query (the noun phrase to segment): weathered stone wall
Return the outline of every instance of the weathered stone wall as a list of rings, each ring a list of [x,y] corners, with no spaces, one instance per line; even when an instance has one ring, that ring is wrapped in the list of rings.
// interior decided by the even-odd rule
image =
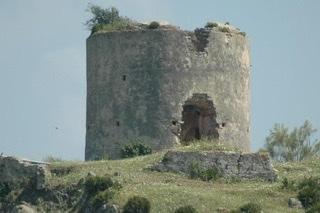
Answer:
[[[248,179],[263,179],[269,181],[274,181],[277,179],[277,175],[274,170],[272,166],[268,154],[253,153],[249,153],[243,154],[235,152],[188,152],[170,151],[165,154],[163,161],[153,167],[153,170],[164,172],[181,172],[189,174],[190,170],[190,166],[196,164],[201,168],[206,169],[215,168],[225,177],[239,178]]]
[[[98,159],[106,155],[112,158],[119,158],[121,145],[139,139],[151,145],[154,150],[171,147],[179,138],[172,132],[176,128],[173,121],[181,121],[182,107],[185,101],[195,93],[204,93],[212,98],[217,114],[216,120],[219,125],[219,138],[227,144],[238,147],[246,151],[249,150],[249,107],[250,102],[249,93],[249,54],[247,38],[237,33],[224,33],[217,30],[204,29],[196,31],[196,33],[172,29],[158,29],[154,30],[145,30],[99,33],[91,35],[87,40],[87,123],[85,160]]]

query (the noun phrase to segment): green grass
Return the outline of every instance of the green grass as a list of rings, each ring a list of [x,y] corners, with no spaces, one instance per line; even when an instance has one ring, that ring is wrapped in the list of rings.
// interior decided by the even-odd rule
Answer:
[[[134,28],[134,24],[131,22],[127,20],[119,20],[121,21],[117,21],[110,24],[98,24],[92,28],[92,33],[103,32],[119,31],[126,30],[130,30]]]
[[[152,172],[146,168],[160,161],[165,151],[155,154],[128,159],[109,161],[83,162],[57,162],[50,165],[51,168],[57,169],[61,168],[72,167],[71,172],[63,176],[51,176],[50,181],[51,187],[65,186],[73,183],[77,183],[81,178],[85,177],[90,170],[98,175],[114,175],[113,178],[121,183],[122,187],[118,193],[114,196],[114,202],[123,207],[129,198],[135,196],[139,196],[146,197],[151,203],[151,212],[168,213],[173,212],[179,207],[187,205],[191,205],[196,208],[199,212],[212,212],[221,206],[230,209],[235,209],[249,202],[255,202],[261,204],[264,212],[305,212],[302,210],[292,209],[288,208],[288,198],[296,196],[296,192],[288,190],[281,189],[281,182],[282,178],[286,177],[290,180],[301,180],[304,176],[309,175],[315,176],[320,173],[320,161],[315,160],[298,163],[274,164],[274,168],[278,170],[279,181],[274,183],[258,181],[248,181],[232,182],[221,179],[214,182],[209,182],[198,180],[193,180],[185,175],[169,173]],[[194,144],[187,147],[176,148],[182,150],[202,150],[209,151],[210,144],[204,143],[200,145]]]
[[[189,145],[185,146],[179,146],[175,148],[175,150],[182,151],[187,151],[185,152],[192,151],[215,151],[232,152],[236,152],[240,150],[234,147],[230,147],[222,144],[217,140],[203,139],[200,141],[198,140],[189,142]]]

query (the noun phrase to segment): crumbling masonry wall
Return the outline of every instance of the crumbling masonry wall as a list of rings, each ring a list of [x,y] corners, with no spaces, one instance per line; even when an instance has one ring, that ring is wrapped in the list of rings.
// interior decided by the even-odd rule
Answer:
[[[224,177],[231,178],[254,179],[261,179],[269,181],[275,181],[278,177],[272,165],[268,154],[260,153],[250,153],[228,152],[221,152],[217,151],[209,152],[190,152],[172,151],[168,151],[164,156],[162,161],[155,165],[150,168],[153,170],[164,172],[170,172],[183,173],[190,174],[191,165],[195,165],[199,168],[204,170],[213,168],[217,169],[220,174]]]
[[[18,187],[25,186],[32,187],[38,190],[45,188],[47,184],[47,179],[50,175],[50,173],[46,166],[48,165],[42,162],[38,162],[20,159],[14,157],[8,156],[0,156],[0,184],[7,184],[11,186]]]
[[[154,150],[172,147],[178,140],[176,129],[178,124],[182,121],[182,112],[184,103],[196,93],[208,95],[212,100],[216,111],[216,121],[219,126],[218,131],[219,139],[228,145],[237,147],[245,151],[249,151],[250,112],[249,67],[249,51],[247,37],[235,32],[227,33],[212,29],[201,29],[194,32],[162,28],[154,30],[144,30],[98,33],[91,35],[87,40],[87,110],[86,143],[85,160],[100,159],[103,155],[114,159],[120,157],[120,152],[122,145],[137,140],[150,144]]]

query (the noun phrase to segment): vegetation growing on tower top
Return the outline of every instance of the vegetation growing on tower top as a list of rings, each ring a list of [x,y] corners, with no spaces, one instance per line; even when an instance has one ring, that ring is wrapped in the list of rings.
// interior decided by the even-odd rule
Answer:
[[[156,29],[160,27],[160,26],[159,22],[153,21],[149,24],[148,28],[151,29]]]
[[[108,8],[104,9],[99,6],[91,4],[89,4],[88,10],[91,14],[92,16],[91,17],[85,24],[91,32],[91,34],[93,34],[100,31],[108,32],[112,31],[131,30],[147,29],[152,30],[157,29],[161,27],[160,23],[156,21],[152,21],[151,23],[147,24],[143,24],[135,21],[123,16],[120,16],[119,10],[117,8],[113,7]],[[171,29],[175,29],[173,28],[171,27]]]
[[[211,28],[218,27],[218,23],[211,22],[207,22],[207,25],[206,23],[205,28]]]
[[[124,30],[128,30],[133,28],[135,24],[133,21],[126,17],[120,16],[119,11],[119,10],[114,7],[112,7],[104,9],[99,6],[90,4],[88,10],[92,13],[92,17],[85,24],[91,32],[92,34],[99,31],[103,31]]]
[[[115,7],[103,8],[97,5],[89,4],[88,8],[87,10],[91,13],[91,17],[85,24],[91,32],[91,34],[102,31],[105,32],[115,31],[138,30],[144,29],[145,30],[152,30],[162,28],[169,29],[173,29],[175,30],[179,28],[171,25],[161,25],[158,21],[153,21],[148,24],[145,24],[137,22],[124,16],[120,16],[119,10]],[[243,32],[240,32],[239,29],[227,27],[225,26],[229,25],[229,21],[222,25],[212,22],[208,22],[204,28],[213,30],[215,28],[219,31],[225,33],[236,33],[241,35],[245,37],[247,33]]]

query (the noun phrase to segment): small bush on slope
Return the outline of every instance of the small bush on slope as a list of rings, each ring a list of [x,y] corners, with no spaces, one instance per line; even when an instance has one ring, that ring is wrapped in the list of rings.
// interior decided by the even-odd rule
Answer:
[[[8,184],[4,183],[1,183],[0,186],[0,202],[4,200],[7,195],[11,192],[11,188]]]
[[[152,150],[150,146],[145,144],[142,142],[134,142],[132,143],[127,144],[121,149],[122,157],[125,158],[126,158],[138,156],[150,154],[152,153]]]
[[[104,204],[113,199],[116,193],[116,191],[111,189],[107,189],[107,190],[100,192],[93,197],[92,202],[93,206],[96,208],[97,208]]]
[[[285,176],[281,182],[281,189],[289,190],[294,191],[298,190],[297,189],[297,183],[295,181],[291,180],[290,180],[286,177]]]
[[[320,178],[307,178],[300,183],[298,187],[299,187],[298,198],[301,202],[302,204],[305,208],[309,208],[314,205],[320,202]]]
[[[94,194],[99,193],[97,192],[103,191],[112,187],[114,183],[113,184],[113,180],[109,177],[105,176],[102,177],[98,176],[90,176],[92,177],[88,177],[85,183],[85,189],[87,193],[91,195]]]
[[[106,176],[92,176],[88,177],[84,184],[85,188],[85,192],[88,194],[88,200],[91,205],[95,208],[99,207],[105,203],[107,203],[114,198],[114,196],[118,190],[122,187],[117,181],[113,181],[110,177]]]
[[[151,208],[150,202],[146,198],[137,196],[133,196],[135,197],[130,198],[125,205],[123,211],[123,213],[149,213]]]
[[[318,203],[314,205],[309,209],[305,212],[307,213],[319,213],[320,211],[320,202],[318,202]]]
[[[204,181],[212,181],[216,180],[221,177],[221,175],[220,171],[216,168],[215,167],[209,168],[203,168],[196,162],[194,162],[190,164],[189,168],[189,172],[190,178],[195,179],[199,178],[200,179]]]

